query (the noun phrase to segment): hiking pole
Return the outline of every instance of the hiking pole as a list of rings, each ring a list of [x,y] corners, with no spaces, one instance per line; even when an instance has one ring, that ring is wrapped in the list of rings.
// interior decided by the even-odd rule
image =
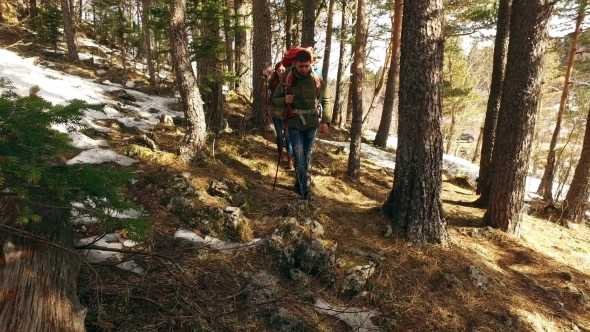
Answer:
[[[282,156],[284,143],[286,139],[285,130],[286,132],[286,121],[283,122],[285,122],[283,125],[283,135],[281,141],[278,157],[275,176],[272,191],[274,192],[276,185],[278,176],[278,172],[280,165],[281,158]]]
[[[269,137],[269,94],[268,89],[265,89],[265,137],[266,145],[268,145]]]

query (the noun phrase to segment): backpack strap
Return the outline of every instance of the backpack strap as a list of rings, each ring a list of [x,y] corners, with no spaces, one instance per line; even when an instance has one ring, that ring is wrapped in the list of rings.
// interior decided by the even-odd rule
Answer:
[[[283,91],[285,95],[289,95],[291,91],[291,87],[293,79],[295,68],[291,65],[286,71],[283,77],[282,82]],[[316,98],[318,102],[319,107],[318,116],[320,118],[322,117],[323,109],[319,104],[319,100],[321,96],[322,82],[322,78],[311,68],[311,75],[314,80],[316,88]],[[292,107],[290,103],[285,109],[285,119],[288,118],[294,117],[296,114],[292,111]]]

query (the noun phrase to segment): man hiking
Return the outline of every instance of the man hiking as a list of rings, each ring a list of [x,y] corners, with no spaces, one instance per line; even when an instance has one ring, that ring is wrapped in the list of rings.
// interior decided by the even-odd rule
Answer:
[[[295,190],[305,199],[309,198],[308,171],[310,166],[312,150],[318,128],[321,133],[328,133],[331,116],[331,112],[321,112],[320,99],[324,102],[329,100],[328,92],[320,78],[312,69],[312,52],[307,48],[296,53],[293,64],[284,75],[281,85],[275,89],[272,98],[272,103],[274,107],[285,109],[285,119],[289,138],[294,150],[296,179]]]

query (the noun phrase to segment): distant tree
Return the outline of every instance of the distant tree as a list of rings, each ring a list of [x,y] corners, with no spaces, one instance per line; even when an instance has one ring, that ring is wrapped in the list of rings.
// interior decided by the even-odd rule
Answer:
[[[590,189],[590,107],[588,113],[585,132],[580,159],[576,167],[573,178],[563,204],[564,212],[565,217],[571,218],[574,222],[579,223],[583,222],[586,218],[585,214],[589,207]]]
[[[581,31],[582,23],[584,22],[588,0],[582,0],[580,3],[574,31],[570,36],[572,40],[569,52],[564,81],[556,122],[552,137],[550,142],[546,165],[544,171],[541,181],[538,188],[537,193],[543,196],[544,200],[550,203],[553,203],[553,184],[555,176],[556,152],[556,147],[560,134],[564,111],[565,111],[570,85],[570,81],[578,43],[578,38]]]
[[[492,75],[483,132],[479,173],[476,192],[481,197],[474,203],[480,207],[486,207],[489,199],[492,154],[495,143],[497,123],[505,72],[506,59],[510,30],[510,19],[512,4],[512,0],[500,0],[499,2],[495,41],[492,68]]]
[[[150,8],[151,0],[142,0],[142,8],[141,12],[142,18],[142,23],[143,43],[144,51],[146,55],[146,59],[149,76],[149,82],[151,86],[155,86],[157,82],[157,76],[156,76],[153,58],[153,54],[151,42],[152,36],[149,26],[150,26],[150,17],[149,12]]]
[[[251,28],[251,23],[252,5],[251,1],[241,0],[235,0],[235,11],[237,19],[234,27],[235,33],[235,62],[235,71],[238,78],[238,82],[236,88],[237,91],[250,97],[254,88],[251,86],[253,73],[252,70],[252,50],[251,43],[252,39]]]
[[[405,233],[406,239],[410,242],[421,244],[428,243],[448,244],[449,236],[444,223],[442,204],[440,196],[442,188],[442,151],[443,145],[441,125],[442,121],[442,79],[444,38],[443,33],[443,0],[413,0],[405,3],[403,10],[400,69],[398,145],[393,187],[382,209],[391,219],[394,227]]]
[[[68,0],[61,0],[61,7],[64,26],[64,31],[65,39],[67,46],[67,59],[70,61],[79,61],[79,57],[76,49],[75,32],[74,24],[73,23],[69,5]]]
[[[516,236],[520,235],[524,202],[525,185],[536,113],[540,97],[543,59],[545,51],[547,34],[547,26],[553,10],[553,4],[547,4],[545,0],[513,0],[510,27],[510,40],[507,57],[506,74],[504,82],[497,126],[497,134],[492,158],[489,203],[484,218],[487,223]]]
[[[170,3],[170,39],[172,47],[171,50],[176,81],[180,94],[182,100],[185,118],[187,122],[187,130],[179,150],[180,157],[190,161],[203,159],[205,155],[206,125],[203,104],[191,64],[185,27],[186,0],[172,0]]]
[[[323,80],[327,86],[329,81],[328,80],[328,76],[330,64],[331,52],[332,48],[333,26],[333,21],[334,9],[336,0],[329,0],[328,11],[327,15],[328,17],[326,31],[324,54],[322,68],[322,74]]]
[[[390,60],[391,62],[389,66],[385,91],[385,95],[383,103],[383,108],[379,127],[373,145],[380,147],[385,147],[388,139],[392,120],[393,118],[394,106],[397,92],[396,90],[396,86],[399,70],[399,61],[401,32],[402,22],[403,0],[395,0],[394,9],[392,36],[392,52]]]
[[[367,27],[367,22],[365,14],[366,6],[365,0],[357,0],[357,7],[356,30],[354,49],[355,55],[351,72],[352,76],[351,88],[353,109],[352,124],[350,132],[351,136],[350,151],[348,160],[347,173],[348,176],[356,178],[360,177],[361,138],[362,134],[363,100],[363,84],[365,75],[366,55]]]
[[[271,64],[271,41],[272,43],[270,4],[270,0],[253,0],[253,26],[254,24],[253,35],[254,38],[253,43],[253,70],[254,72],[252,86],[256,87],[261,86],[261,81],[265,79],[261,77],[261,72]],[[265,100],[262,91],[256,91],[253,97],[253,111],[256,124],[262,129],[265,125]]]
[[[346,88],[347,86],[345,76],[347,64],[347,49],[348,45],[347,40],[347,30],[345,27],[347,23],[347,16],[349,12],[347,9],[347,0],[342,0],[341,17],[341,24],[339,29],[338,38],[340,46],[339,51],[339,57],[336,87],[336,91],[333,110],[332,123],[341,127],[343,127],[344,121],[344,112],[346,108]]]

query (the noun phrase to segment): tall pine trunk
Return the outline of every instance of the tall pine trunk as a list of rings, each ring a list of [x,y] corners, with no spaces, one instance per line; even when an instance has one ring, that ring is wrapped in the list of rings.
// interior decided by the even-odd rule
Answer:
[[[342,128],[343,123],[343,112],[345,104],[346,86],[344,78],[346,70],[346,49],[347,45],[346,40],[346,32],[345,28],[346,20],[346,0],[342,0],[341,17],[341,22],[339,38],[340,49],[339,50],[339,57],[336,87],[336,93],[334,101],[332,123]]]
[[[394,12],[392,36],[392,53],[386,85],[381,118],[378,130],[373,145],[380,147],[386,147],[392,121],[396,96],[396,83],[399,70],[401,29],[402,23],[403,0],[395,0],[394,7]]]
[[[328,13],[328,17],[326,31],[325,49],[322,67],[322,73],[323,81],[328,89],[328,76],[330,63],[332,39],[333,33],[333,20],[334,8],[336,1],[334,0],[329,0]]]
[[[303,18],[301,32],[302,35],[301,40],[301,46],[308,47],[314,47],[315,42],[314,38],[315,22],[315,6],[316,0],[303,0]]]
[[[293,6],[291,0],[285,0],[285,40],[286,50],[288,50],[292,48],[293,47],[292,42],[293,36],[292,38],[293,30]]]
[[[254,25],[253,30],[253,51],[254,57],[253,66],[254,73],[261,73],[271,61],[271,38],[272,34],[271,27],[270,0],[253,0],[253,21]],[[255,120],[259,127],[264,127],[266,118],[264,91],[257,91],[254,96],[254,102],[253,107]],[[262,85],[264,78],[259,75],[253,75],[253,86],[257,87]]]
[[[590,109],[589,107],[584,138],[580,159],[576,167],[572,181],[563,204],[564,210],[564,215],[577,223],[582,223],[585,219],[585,214],[589,207],[590,189]]]
[[[350,150],[347,168],[347,175],[354,178],[360,177],[361,138],[362,134],[363,100],[363,84],[365,73],[366,52],[367,30],[367,23],[365,13],[366,8],[365,0],[357,0],[357,19],[354,49],[355,56],[351,72],[352,74],[351,90],[352,96],[352,105],[353,113],[350,132],[351,136]]]
[[[508,233],[516,236],[520,235],[524,202],[525,184],[537,109],[541,90],[543,58],[545,52],[548,24],[554,5],[546,5],[544,0],[513,0],[510,28],[510,43],[508,49],[505,80],[503,86],[498,122],[491,167],[490,190],[488,208],[484,217],[487,223]]]
[[[69,5],[68,0],[61,0],[61,7],[63,19],[64,27],[64,33],[65,39],[67,46],[67,59],[70,61],[79,61],[79,57],[76,49],[75,32]]]
[[[405,233],[406,239],[410,242],[419,244],[428,243],[448,244],[449,238],[443,218],[442,202],[440,196],[442,188],[442,92],[443,78],[442,74],[444,41],[443,34],[443,0],[412,0],[403,6],[403,22],[401,42],[399,108],[399,131],[393,187],[382,209],[392,220],[393,226]]]
[[[506,60],[506,54],[508,47],[510,28],[510,17],[512,4],[512,0],[500,0],[499,3],[497,23],[493,59],[491,83],[484,124],[479,173],[476,192],[480,197],[474,204],[480,207],[486,207],[489,199],[489,194],[491,171],[491,165],[493,149],[495,144],[497,123],[505,72]]]
[[[235,10],[237,17],[235,31],[235,71],[239,79],[239,81],[236,86],[237,92],[244,94],[250,98],[252,91],[251,81],[252,83],[252,63],[250,39],[250,33],[248,27],[250,27],[248,18],[251,14],[250,2],[243,0],[235,0]],[[256,73],[258,76],[260,73]]]
[[[172,0],[170,4],[170,37],[173,65],[177,84],[182,100],[185,118],[187,122],[187,129],[181,145],[179,151],[180,156],[186,160],[192,161],[204,159],[205,155],[206,124],[202,101],[196,79],[193,72],[190,60],[185,24],[186,0]]]
[[[74,238],[67,211],[54,208],[45,208],[41,211],[36,211],[43,219],[39,222],[30,222],[22,228],[24,234],[17,234],[4,226],[14,226],[14,220],[18,207],[6,200],[1,200],[0,207],[2,214],[0,221],[0,326],[2,331],[30,331],[67,332],[85,331],[84,323],[86,310],[80,303],[76,291],[76,278],[82,259],[71,250]]]
[[[575,30],[573,34],[568,59],[560,103],[558,111],[556,123],[549,148],[546,165],[537,193],[543,196],[544,200],[550,203],[553,203],[553,183],[555,175],[556,151],[557,142],[559,138],[563,116],[567,101],[572,70],[574,63],[577,46],[582,24],[584,20],[588,1],[586,0],[581,2],[579,9],[579,13],[576,21]]]

